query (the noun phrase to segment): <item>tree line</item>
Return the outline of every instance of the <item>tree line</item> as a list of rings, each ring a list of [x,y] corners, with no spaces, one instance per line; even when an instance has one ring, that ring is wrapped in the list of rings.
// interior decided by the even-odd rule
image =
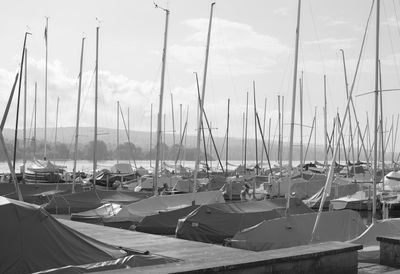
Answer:
[[[142,160],[155,159],[156,147],[155,147],[150,151],[145,151],[140,147],[127,142],[121,144],[115,148],[108,148],[107,144],[103,141],[99,140],[97,142],[96,156],[97,160],[112,160],[116,159],[125,160]],[[160,156],[161,160],[176,160],[179,152],[179,159],[183,159],[184,156],[186,160],[193,161],[196,159],[196,148],[191,148],[179,147],[179,145],[175,145],[169,146],[164,143],[160,143]],[[64,143],[61,143],[57,143],[47,144],[46,149],[47,158],[57,160],[68,160],[74,158],[74,148]],[[34,140],[27,143],[25,150],[25,155],[28,160],[37,159],[42,159],[44,155],[45,145],[43,141],[37,141],[36,144]],[[79,146],[77,153],[77,159],[84,160],[93,160],[94,142],[90,141],[89,143]],[[22,159],[24,150],[23,146],[21,141],[17,142],[16,159]],[[10,141],[6,141],[6,146],[8,154],[11,160],[13,158],[14,144]],[[0,161],[6,161],[6,155],[4,150],[0,147]],[[200,159],[205,159],[204,153],[201,152]]]

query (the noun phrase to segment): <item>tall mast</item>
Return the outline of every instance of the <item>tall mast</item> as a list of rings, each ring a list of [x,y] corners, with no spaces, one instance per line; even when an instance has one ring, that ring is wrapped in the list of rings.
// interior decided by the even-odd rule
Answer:
[[[54,150],[54,156],[52,157],[56,158],[55,154],[56,152],[57,139],[58,123],[59,107],[59,97],[57,97],[56,112],[56,120],[55,129]]]
[[[119,101],[117,101],[117,148],[116,150],[117,154],[116,152],[117,159],[117,163],[119,163],[119,157],[120,159],[119,150],[119,111],[120,107],[119,105]]]
[[[254,111],[255,129],[255,148],[256,164],[255,169],[256,167],[256,174],[257,176],[259,172],[258,161],[258,154],[257,137],[257,122],[256,118],[257,112],[256,102],[255,87],[255,81],[253,81],[253,91],[254,107]]]
[[[211,6],[210,16],[208,29],[207,42],[206,48],[205,59],[203,78],[201,99],[200,108],[200,112],[197,129],[198,129],[197,134],[196,154],[196,158],[194,174],[194,181],[193,192],[197,191],[196,190],[196,185],[199,166],[200,154],[200,139],[201,129],[203,117],[203,109],[205,97],[206,80],[207,76],[208,59],[210,42],[211,34],[212,19],[214,3],[212,3]]]
[[[16,120],[14,138],[14,142],[13,161],[13,168],[15,171],[16,153],[17,146],[18,128],[19,108],[20,101],[20,97],[22,80],[22,73],[24,60],[25,56],[26,42],[27,35],[31,33],[25,32],[23,47],[22,55],[21,59],[20,68],[19,78],[18,91],[17,103]]]
[[[182,104],[180,104],[180,131],[179,140],[182,140]],[[180,141],[179,149],[181,149],[182,143],[182,141]],[[180,161],[180,166],[181,164],[181,159]]]
[[[173,139],[173,145],[177,144],[176,143],[175,138],[175,123],[174,110],[173,95],[174,94],[170,93],[171,101],[171,105],[172,119],[172,123]]]
[[[95,114],[94,120],[95,124],[94,125],[94,133],[93,154],[93,184],[94,190],[96,187],[96,179],[97,173],[96,175],[97,163],[96,155],[97,145],[97,114],[98,108],[97,104],[98,100],[98,54],[99,34],[99,26],[97,26],[96,29],[96,51],[95,72],[95,111],[94,116]]]
[[[244,158],[243,160],[244,154],[244,142],[245,126],[245,114],[243,111],[242,118],[242,146],[241,153],[242,167],[244,163]]]
[[[300,172],[302,178],[303,176],[303,135],[303,71],[302,73],[299,84],[300,88],[300,129]]]
[[[46,161],[47,157],[47,103],[48,83],[48,21],[49,17],[46,17],[45,37],[45,119],[44,138],[44,158]]]
[[[327,133],[327,107],[326,90],[326,75],[324,75],[324,136],[324,166],[326,167],[328,159],[327,160],[328,155],[327,138],[328,138]]]
[[[314,160],[316,164],[317,160],[317,152],[316,148],[317,136],[316,131],[317,133],[317,124],[316,122],[317,108],[315,105],[314,114],[315,123],[314,136]]]
[[[26,121],[27,117],[26,113],[27,109],[27,84],[27,50],[25,47],[25,64],[24,83],[24,111],[23,116],[24,114],[23,125],[23,165],[22,169],[23,177],[23,181],[25,184],[25,180],[26,174],[25,175],[26,156]]]
[[[281,106],[280,95],[278,95],[278,155],[279,171],[280,169],[279,176],[281,179],[282,175],[282,169],[281,152],[281,131],[282,133],[281,126],[282,126],[281,121]],[[278,182],[278,198],[280,195],[280,179]]]
[[[265,98],[264,105],[263,122],[263,126],[262,133],[265,138],[265,131],[266,115],[266,110],[267,98]],[[263,166],[263,157],[264,151],[262,148],[261,153],[261,163],[260,165],[262,169]]]
[[[149,154],[150,168],[152,165],[152,130],[153,128],[152,123],[153,109],[153,105],[151,102],[150,122],[150,132],[149,149]]]
[[[129,136],[127,136],[130,141],[130,109],[128,106],[127,113],[127,121],[128,133],[127,135]]]
[[[246,168],[247,162],[247,145],[248,123],[248,91],[246,94],[246,113],[245,130],[244,148],[244,172],[246,175],[247,171],[247,166]]]
[[[165,68],[166,62],[167,44],[168,24],[169,14],[169,10],[162,8],[157,5],[154,7],[164,10],[166,14],[164,41],[162,60],[162,69],[161,80],[159,100],[159,108],[157,126],[157,138],[156,153],[155,166],[153,182],[153,189],[154,195],[158,195],[157,187],[158,175],[159,164],[160,156],[160,145],[162,130],[162,116],[163,98],[164,88]]]
[[[230,110],[230,99],[228,99],[228,104],[227,117],[227,121],[226,138],[226,161],[225,174],[227,177],[228,173],[228,159],[229,147],[228,143],[229,137],[229,126]]]
[[[282,96],[282,102],[281,100],[282,105],[281,108],[281,136],[280,157],[280,162],[281,176],[282,176],[283,158],[283,145],[284,127],[284,96]]]
[[[35,82],[35,87],[34,104],[34,127],[33,150],[33,154],[34,160],[36,157],[36,143],[37,139],[36,134],[37,124],[37,82]]]
[[[76,192],[75,191],[76,168],[77,161],[78,145],[79,129],[80,103],[81,97],[82,77],[83,59],[84,45],[85,37],[82,38],[81,49],[80,64],[79,79],[78,90],[77,111],[77,117],[76,121],[75,138],[74,156],[73,175],[73,180],[72,193]]]
[[[289,183],[287,196],[286,215],[287,216],[289,208],[290,203],[291,187],[292,167],[293,145],[294,126],[295,114],[296,91],[297,83],[297,75],[298,53],[299,40],[300,28],[300,18],[301,0],[299,0],[298,3],[297,25],[296,30],[296,42],[295,53],[293,83],[292,106],[291,112],[290,133],[289,156],[289,163],[288,167],[289,171]]]
[[[375,103],[374,136],[374,151],[373,182],[373,201],[372,218],[372,222],[375,223],[376,221],[376,190],[377,170],[377,166],[378,156],[377,152],[378,142],[378,115],[379,93],[379,32],[380,10],[380,0],[376,0],[376,5],[376,44],[375,69]]]

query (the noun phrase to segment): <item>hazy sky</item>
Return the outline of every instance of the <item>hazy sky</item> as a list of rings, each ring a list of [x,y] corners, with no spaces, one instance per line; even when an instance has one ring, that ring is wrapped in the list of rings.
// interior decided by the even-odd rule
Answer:
[[[45,16],[49,17],[48,41],[49,53],[48,96],[48,127],[55,127],[56,101],[60,96],[59,126],[75,126],[81,39],[85,36],[84,67],[81,126],[93,126],[94,112],[95,28],[100,24],[99,67],[99,127],[116,128],[116,101],[120,101],[125,115],[130,107],[131,130],[148,130],[150,122],[150,104],[153,103],[153,128],[155,129],[161,73],[161,56],[164,30],[165,12],[154,8],[153,1],[123,1],[89,0],[81,1],[3,0],[0,5],[0,36],[2,40],[0,55],[0,75],[1,101],[0,112],[4,109],[20,60],[25,30],[32,32],[27,41],[28,55],[28,127],[31,123],[33,104],[34,82],[38,82],[38,126],[44,127],[44,88],[45,44],[44,38]],[[285,136],[288,136],[293,80],[293,63],[297,7],[297,0],[218,0],[214,10],[205,103],[206,112],[218,136],[224,136],[226,127],[227,99],[231,98],[230,136],[242,136],[242,118],[246,103],[246,92],[249,91],[249,137],[254,136],[253,99],[252,80],[256,82],[257,109],[262,120],[264,101],[267,97],[267,119],[272,117],[271,136],[276,132],[277,114],[277,95],[285,96]],[[345,50],[349,83],[352,80],[364,30],[372,2],[365,0],[303,0],[301,11],[299,73],[304,70],[304,123],[310,126],[314,115],[314,107],[317,106],[317,134],[322,137],[323,119],[323,75],[327,73],[328,113],[329,127],[337,110],[343,115],[346,95],[340,48]],[[170,17],[164,100],[164,112],[166,116],[166,131],[172,131],[171,108],[171,92],[174,97],[176,131],[179,131],[179,104],[183,105],[184,116],[189,105],[189,134],[195,134],[196,104],[197,93],[194,72],[198,72],[201,81],[203,73],[207,28],[211,1],[191,0],[159,0],[158,4],[170,10]],[[399,88],[400,22],[396,19],[400,14],[400,5],[395,1],[383,0],[381,8],[381,51],[383,88]],[[353,94],[374,90],[375,13],[373,11],[358,79]],[[361,126],[365,127],[367,110],[372,123],[374,95],[354,98]],[[387,119],[387,131],[390,127],[392,114],[397,116],[400,97],[399,92],[386,92],[384,96],[384,115]],[[14,100],[6,127],[14,127],[16,102]],[[300,120],[296,103],[296,124]],[[305,127],[304,134],[308,140],[309,129]]]

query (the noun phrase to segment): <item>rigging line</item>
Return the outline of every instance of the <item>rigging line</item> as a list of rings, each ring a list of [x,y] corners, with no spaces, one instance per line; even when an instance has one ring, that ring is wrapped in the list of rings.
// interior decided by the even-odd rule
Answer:
[[[390,42],[392,53],[394,57],[393,59],[395,67],[397,79],[397,80],[400,84],[399,73],[398,65],[397,63],[395,54],[393,45],[393,41],[391,33],[390,27],[386,26],[387,28],[385,29],[387,29]],[[384,13],[386,18],[388,18],[387,15],[386,8],[384,3],[386,2],[382,0]]]
[[[289,67],[289,64],[291,64],[291,56],[289,53],[287,60],[287,62],[285,68],[283,72],[283,77],[282,77],[279,91],[280,93],[283,89],[283,84],[288,82],[289,81],[285,81],[287,72]]]
[[[311,1],[308,1],[311,17],[312,23],[313,23],[313,27],[315,34],[316,37],[318,42],[317,45],[318,45],[319,53],[322,62],[323,70],[323,74],[326,74],[325,60],[322,53],[319,36],[317,30],[313,13],[313,10],[311,5]]]
[[[400,37],[400,28],[398,16],[397,14],[395,1],[393,0],[394,12],[396,19],[397,30],[399,34]]]

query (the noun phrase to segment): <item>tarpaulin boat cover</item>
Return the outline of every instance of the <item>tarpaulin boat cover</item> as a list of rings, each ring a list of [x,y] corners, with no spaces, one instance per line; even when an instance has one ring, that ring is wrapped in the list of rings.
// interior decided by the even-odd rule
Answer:
[[[400,189],[400,172],[390,171],[384,178],[384,187],[386,191],[399,191]]]
[[[179,238],[204,242],[211,243],[222,243],[226,238],[231,238],[238,232],[244,229],[255,225],[265,220],[269,220],[283,216],[285,213],[286,199],[270,199],[272,200],[253,201],[219,204],[204,205],[195,210],[184,218],[179,220],[175,235]],[[314,212],[298,199],[290,199],[289,214],[296,214]]]
[[[201,192],[182,194],[159,196],[155,196],[142,200],[138,202],[123,206],[119,213],[111,217],[103,218],[103,223],[127,222],[138,223],[146,216],[156,214],[161,211],[182,208],[192,205],[194,203],[198,205],[217,203],[224,203],[225,201],[221,192],[219,191],[210,191],[206,192]]]
[[[110,169],[110,172],[113,173],[129,174],[133,174],[134,172],[131,165],[128,163],[116,163],[118,164],[114,164]]]
[[[80,212],[97,208],[104,204],[109,202],[121,204],[128,204],[136,202],[146,198],[150,196],[150,193],[127,191],[103,190],[92,190],[83,192],[67,194],[67,195],[54,196],[50,201],[44,208],[49,212],[53,214],[67,214]]]
[[[199,207],[199,205],[193,205],[195,206],[190,206],[178,209],[165,211],[161,211],[157,214],[151,215],[145,217],[136,225],[135,230],[141,232],[163,235],[174,235],[175,233],[177,224],[179,219],[183,218],[193,211]]]
[[[344,196],[351,195],[357,192],[360,188],[361,187],[357,184],[352,183],[350,184],[340,185],[336,184],[332,184],[332,188],[329,196],[326,197],[324,203],[323,208],[328,208],[329,206],[330,201],[336,198],[342,197]],[[318,192],[308,199],[304,201],[308,206],[314,209],[318,209],[319,208],[323,193],[324,189],[324,185]]]
[[[99,223],[101,220],[101,218],[114,215],[118,213],[121,209],[121,205],[119,204],[111,203],[107,203],[95,209],[90,210],[78,213],[75,213],[71,214],[71,220],[75,221],[79,221],[93,223]]]
[[[392,219],[378,220],[369,226],[362,234],[357,237],[353,239],[348,241],[350,243],[363,245],[363,249],[358,251],[358,257],[360,261],[369,262],[379,262],[380,256],[380,243],[375,239],[379,236],[383,236],[400,237],[400,218],[390,218]]]
[[[57,194],[62,194],[71,193],[72,189],[72,184],[68,183],[57,184],[41,183],[37,183],[33,184],[19,184],[19,187],[25,202],[40,204],[47,203],[49,200],[49,196]],[[14,184],[10,183],[0,183],[0,196],[4,196],[8,198],[14,199],[18,199]],[[76,192],[81,192],[83,188],[79,185],[76,185],[75,188]]]
[[[38,160],[36,159],[31,162],[32,163],[27,164],[27,170],[34,172],[46,173],[57,172],[62,172],[65,168],[66,170],[66,166],[59,166],[50,162],[49,160],[46,161],[42,160]]]
[[[126,256],[126,252],[120,249],[98,241],[80,233],[60,223],[44,210],[38,206],[10,199],[4,197],[0,197],[0,215],[4,220],[0,226],[0,273],[29,273],[53,268],[57,268],[68,265],[79,265],[112,260]]]
[[[291,179],[291,195],[292,195],[298,198],[303,199],[310,197],[319,191],[325,184],[326,180],[326,176],[324,175],[313,173],[304,173],[302,177],[297,176]],[[277,181],[273,185],[271,191],[271,196],[278,196],[278,189],[279,191],[279,196],[285,195],[288,191],[289,183],[289,178],[281,178],[279,185]]]
[[[231,242],[232,247],[255,251],[260,251],[290,247],[309,244],[311,240],[312,232],[316,219],[317,213],[306,213],[308,214],[292,215],[262,222],[241,232],[236,233]],[[359,214],[351,210],[343,210],[341,211],[334,211],[322,212],[318,226],[314,238],[315,242],[336,241],[347,241],[356,237],[363,233],[367,228]]]

